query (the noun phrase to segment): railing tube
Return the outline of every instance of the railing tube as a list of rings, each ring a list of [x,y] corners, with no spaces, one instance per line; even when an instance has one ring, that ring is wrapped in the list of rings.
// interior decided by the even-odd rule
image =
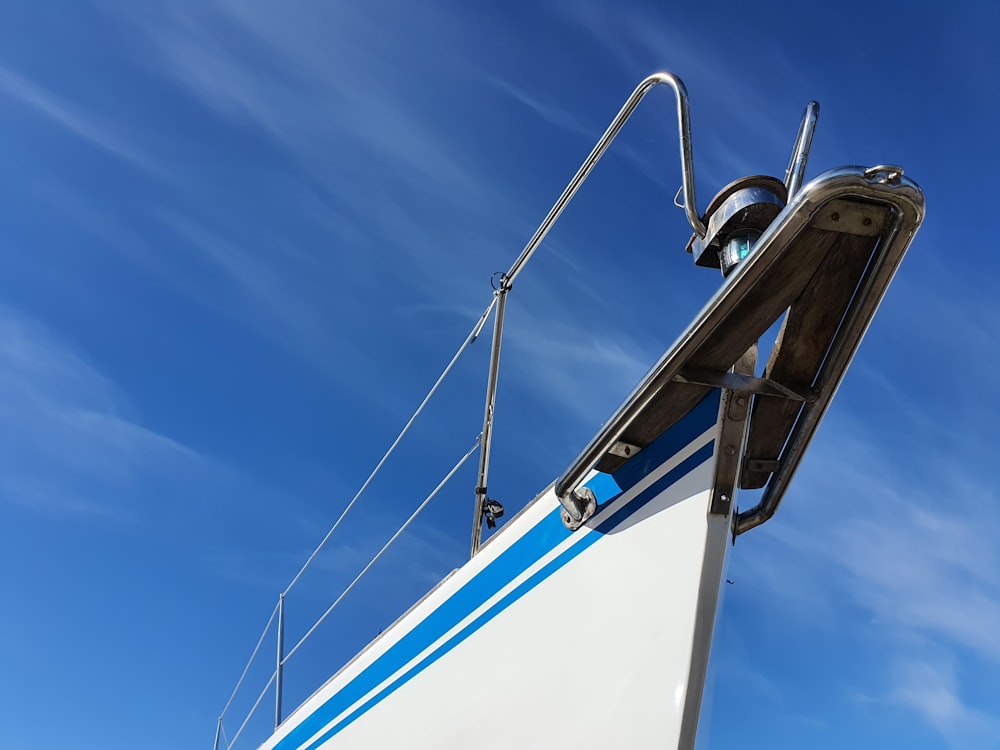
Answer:
[[[803,182],[805,170],[819,114],[819,102],[811,101],[807,106],[804,113],[786,172],[784,183],[787,189],[787,197],[788,201],[797,193]]]
[[[282,720],[283,663],[284,661],[284,603],[285,593],[279,595],[278,609],[277,632],[277,651],[275,685],[275,715],[274,728],[278,728]]]
[[[489,468],[492,431],[499,368],[506,298],[510,288],[506,277],[502,277],[496,294],[496,309],[491,354],[488,377],[481,444],[479,470],[475,491],[474,514],[470,557],[475,555],[479,549],[481,537],[483,508],[486,496]]]
[[[491,435],[506,292],[511,289],[514,281],[561,214],[646,94],[656,85],[667,84],[674,91],[677,103],[679,144],[681,159],[684,208],[689,222],[698,237],[706,237],[706,228],[698,214],[695,186],[688,95],[683,82],[673,74],[659,71],[644,79],[635,89],[550,210],[507,273],[502,276],[500,287],[497,292],[498,298],[483,428],[479,478],[475,489],[474,518],[471,549],[472,557],[478,550],[481,536],[482,510],[486,495],[486,483],[489,467]],[[575,518],[581,514],[573,504],[566,505],[568,512]]]
[[[507,289],[511,286],[519,273],[609,146],[648,91],[658,84],[665,84],[671,87],[676,95],[682,171],[684,206],[688,221],[699,237],[705,237],[706,229],[698,213],[696,199],[688,97],[685,86],[679,78],[669,72],[657,72],[642,81],[628,99],[540,225],[506,275],[505,282]]]

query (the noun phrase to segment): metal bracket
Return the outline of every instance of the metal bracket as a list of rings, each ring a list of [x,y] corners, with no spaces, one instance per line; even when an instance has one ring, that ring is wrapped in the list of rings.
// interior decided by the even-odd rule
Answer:
[[[781,462],[777,460],[760,459],[746,458],[744,462],[749,471],[760,473],[774,473],[780,468]]]
[[[865,178],[880,184],[898,184],[904,172],[902,167],[895,165],[878,165],[866,169],[864,173]]]
[[[865,204],[845,199],[830,201],[815,217],[815,224],[816,228],[868,237],[875,237],[881,235],[885,222],[885,211],[876,205]]]
[[[564,497],[556,495],[563,506],[561,513],[561,518],[564,525],[569,529],[574,531],[581,527],[596,511],[597,507],[596,495],[588,487],[578,487]]]
[[[747,390],[725,389],[720,404],[720,417],[721,425],[718,439],[712,497],[709,510],[710,514],[728,516],[732,509],[732,504],[737,478],[739,474],[741,454],[747,431],[747,423],[751,402],[751,395]],[[736,376],[736,380],[749,376],[740,373],[754,372],[757,359],[757,346],[755,343],[735,364],[733,370],[725,375]]]
[[[716,372],[685,368],[674,378],[675,382],[734,390],[739,390],[758,395],[779,397],[808,403],[816,400],[817,394],[810,386],[786,385],[770,379],[730,372]]]
[[[641,452],[642,448],[639,446],[619,440],[609,448],[608,453],[614,455],[624,458],[630,458]]]
[[[487,528],[492,529],[496,528],[496,520],[500,518],[504,515],[504,508],[502,504],[493,498],[486,497],[483,506],[483,515],[487,525]]]

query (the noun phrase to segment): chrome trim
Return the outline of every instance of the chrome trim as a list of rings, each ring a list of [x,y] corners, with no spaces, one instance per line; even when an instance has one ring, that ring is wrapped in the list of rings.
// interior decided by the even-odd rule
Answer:
[[[883,244],[882,261],[855,298],[879,290],[876,300],[866,297],[863,306],[856,305],[838,334],[823,371],[827,372],[834,361],[845,369],[875,309],[924,213],[923,194],[916,183],[900,175],[895,183],[881,179],[882,171],[868,178],[864,167],[851,166],[827,171],[805,185],[761,236],[753,252],[722,285],[688,327],[652,368],[596,436],[592,439],[556,482],[555,491],[565,508],[574,505],[569,496],[592,468],[650,403],[661,389],[680,374],[689,357],[714,335],[722,322],[771,266],[781,261],[787,248],[826,203],[838,197],[854,196],[894,207],[894,225]],[[796,461],[782,465],[761,505],[739,515],[738,534],[763,522],[772,515],[797,465]],[[839,378],[832,388],[824,388],[816,400],[804,407],[805,413],[815,417],[806,430],[797,430],[794,436],[799,457],[807,445],[839,382]],[[846,348],[845,329],[861,328]]]

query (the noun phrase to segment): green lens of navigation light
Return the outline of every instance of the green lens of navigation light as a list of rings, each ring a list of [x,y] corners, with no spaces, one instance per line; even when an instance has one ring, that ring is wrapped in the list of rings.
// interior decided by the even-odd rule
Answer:
[[[720,263],[723,275],[726,278],[738,264],[749,255],[760,236],[760,232],[753,230],[743,230],[729,236],[726,240],[720,253]]]

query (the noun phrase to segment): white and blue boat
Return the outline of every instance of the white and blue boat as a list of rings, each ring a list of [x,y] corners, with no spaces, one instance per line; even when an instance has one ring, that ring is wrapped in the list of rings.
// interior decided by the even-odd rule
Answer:
[[[440,583],[286,717],[281,712],[283,605],[277,606],[278,660],[271,682],[277,699],[274,734],[260,746],[266,750],[412,748],[690,748],[694,745],[727,552],[737,537],[772,518],[924,214],[923,193],[898,165],[846,166],[803,180],[818,111],[815,101],[807,106],[784,178],[757,176],[739,179],[721,191],[702,214],[696,209],[687,94],[677,76],[658,72],[640,83],[510,269],[499,277],[491,303],[469,340],[478,335],[489,313],[495,316],[483,431],[477,443],[479,465],[470,560]],[[506,298],[536,248],[646,93],[661,84],[672,89],[677,100],[685,211],[693,231],[687,247],[698,266],[721,269],[724,281],[715,294],[560,477],[481,545],[482,523],[493,525],[504,510],[487,495],[492,424]],[[777,323],[781,328],[769,352],[758,356],[758,341]],[[737,508],[738,490],[760,490],[754,507]],[[220,717],[215,748],[227,740]],[[500,710],[505,721],[490,720]]]

